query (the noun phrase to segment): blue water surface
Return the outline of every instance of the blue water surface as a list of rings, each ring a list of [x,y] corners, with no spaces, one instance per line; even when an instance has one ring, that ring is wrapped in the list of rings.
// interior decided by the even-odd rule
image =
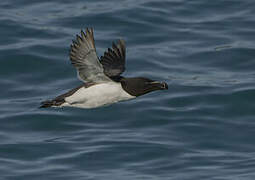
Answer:
[[[52,1],[42,0],[1,0],[0,5],[0,161],[0,180],[11,180],[135,180],[255,180],[255,107],[254,103],[255,99],[255,1],[219,0],[214,1],[204,0],[124,0],[120,1],[114,0],[101,1],[97,0],[78,1],[56,0]],[[76,77],[76,72],[70,63],[68,55],[71,41],[80,30],[93,26],[98,56],[102,55],[107,48],[111,46],[111,42],[121,38],[125,39],[127,47],[127,62],[125,76],[142,76],[168,82],[169,91],[157,91],[133,100],[93,109],[63,108],[38,109],[41,101],[53,98],[81,84]]]

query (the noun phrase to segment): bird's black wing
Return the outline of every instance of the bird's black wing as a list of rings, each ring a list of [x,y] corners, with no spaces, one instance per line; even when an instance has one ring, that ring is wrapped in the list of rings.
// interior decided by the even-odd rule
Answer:
[[[108,49],[100,59],[101,59],[100,62],[103,66],[104,72],[105,75],[111,78],[117,77],[118,76],[125,71],[125,63],[126,49],[124,39],[123,41],[122,39],[117,42],[117,46],[113,41],[112,46],[112,48],[108,48]]]
[[[77,70],[78,77],[83,81],[88,83],[89,82],[102,82],[111,81],[111,79],[104,74],[104,70],[102,65],[99,61],[96,51],[94,39],[93,30],[92,28],[90,29],[87,28],[85,34],[82,30],[80,37],[78,34],[76,37],[76,41],[73,41],[70,52],[70,58],[71,62]]]

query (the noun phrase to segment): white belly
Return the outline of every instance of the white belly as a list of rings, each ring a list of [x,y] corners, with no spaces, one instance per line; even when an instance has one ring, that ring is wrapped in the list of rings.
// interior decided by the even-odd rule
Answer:
[[[120,83],[110,82],[109,83],[105,83],[94,85],[90,87],[87,88],[83,87],[75,92],[74,94],[70,96],[65,98],[66,103],[60,106],[69,106],[83,108],[93,108],[121,101],[131,99],[136,97],[132,96],[123,90]]]

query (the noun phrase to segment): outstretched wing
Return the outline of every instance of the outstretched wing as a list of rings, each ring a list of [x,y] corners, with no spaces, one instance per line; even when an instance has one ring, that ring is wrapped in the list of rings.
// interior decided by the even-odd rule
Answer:
[[[73,41],[70,52],[70,58],[71,62],[77,70],[78,78],[85,82],[99,82],[112,81],[104,74],[104,70],[102,64],[100,63],[96,53],[95,43],[94,41],[93,30],[91,27],[90,31],[87,27],[85,34],[82,30],[81,32],[81,36],[77,35],[76,37],[76,41]]]
[[[112,48],[108,48],[108,52],[107,50],[104,54],[105,55],[100,57],[101,61],[100,61],[103,66],[104,70],[104,74],[108,76],[109,77],[114,77],[118,76],[125,71],[125,63],[126,49],[124,39],[123,41],[122,39],[117,42],[117,46],[113,41],[112,46]]]

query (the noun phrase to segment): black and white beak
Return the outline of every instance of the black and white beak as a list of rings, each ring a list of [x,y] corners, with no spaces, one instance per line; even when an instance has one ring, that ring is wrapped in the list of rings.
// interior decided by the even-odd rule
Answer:
[[[163,90],[168,89],[168,86],[166,82],[153,81],[148,84],[154,85],[158,87]]]

